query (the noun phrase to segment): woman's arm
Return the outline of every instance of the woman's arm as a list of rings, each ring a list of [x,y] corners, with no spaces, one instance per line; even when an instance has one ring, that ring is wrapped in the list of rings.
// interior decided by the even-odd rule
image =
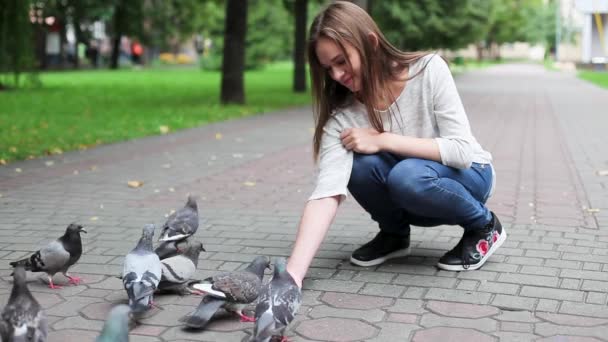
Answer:
[[[299,226],[294,247],[286,268],[296,282],[300,287],[308,269],[324,238],[336,214],[340,201],[340,196],[334,196],[309,201],[306,203]]]
[[[380,133],[372,128],[348,128],[342,132],[340,136],[346,149],[365,154],[372,154],[384,151],[403,156],[425,159],[440,162],[442,161],[439,147],[435,139],[410,137],[388,132]]]

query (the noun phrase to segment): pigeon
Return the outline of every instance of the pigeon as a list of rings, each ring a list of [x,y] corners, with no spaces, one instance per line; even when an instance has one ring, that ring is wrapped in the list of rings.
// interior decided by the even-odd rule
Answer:
[[[195,312],[189,315],[182,317],[179,321],[185,323],[187,327],[192,328],[199,329],[203,328],[217,311],[222,307],[229,311],[234,312],[241,317],[242,321],[252,321],[252,318],[243,314],[242,310],[249,304],[253,302],[257,299],[262,288],[262,281],[265,269],[269,267],[269,259],[264,256],[257,256],[244,271],[239,271],[222,273],[204,280],[203,283],[192,285],[196,289],[208,293],[201,301]]]
[[[13,287],[8,302],[1,313],[0,326],[0,341],[21,341],[44,342],[47,338],[47,319],[39,304],[32,295],[27,287],[26,280],[26,271],[23,266],[19,265],[14,268],[12,275],[14,280]]]
[[[67,274],[68,269],[78,261],[82,254],[82,243],[80,235],[81,232],[87,233],[83,226],[72,222],[67,228],[63,236],[50,243],[27,258],[10,263],[12,267],[20,266],[24,266],[26,270],[34,272],[46,272],[49,280],[49,287],[52,289],[59,289],[60,287],[53,284],[52,278],[57,272],[61,272],[69,279],[69,283],[77,285],[83,280],[78,277]]]
[[[125,256],[122,278],[124,287],[126,289],[129,299],[129,305],[134,313],[137,314],[147,311],[153,304],[153,294],[159,283],[162,274],[160,258],[152,250],[152,240],[155,228],[154,224],[146,224],[143,229],[142,235],[136,247]]]
[[[162,232],[159,239],[161,241],[175,241],[184,239],[192,235],[197,231],[199,224],[198,209],[196,201],[193,196],[189,196],[185,206],[169,216],[162,229]]]
[[[129,325],[131,309],[126,305],[122,304],[114,307],[110,312],[102,330],[99,336],[97,337],[96,342],[129,342]]]
[[[288,341],[284,334],[287,327],[293,320],[297,311],[300,306],[302,298],[301,291],[291,276],[286,270],[286,262],[285,258],[279,258],[275,261],[273,278],[265,287],[260,296],[260,298],[255,310],[255,323],[253,335],[249,342],[268,342],[275,339],[273,337],[279,335],[282,342]]]
[[[171,241],[165,241],[160,243],[154,251],[159,257],[161,261],[162,260],[176,256],[184,253],[184,251],[188,249],[191,243],[196,244],[200,243],[195,241],[190,238],[184,238],[186,239]],[[206,251],[203,247],[201,251]]]
[[[174,291],[182,295],[189,293],[203,294],[203,293],[192,290],[188,287],[188,282],[195,273],[198,265],[198,260],[201,249],[204,251],[203,244],[199,242],[194,242],[187,244],[186,249],[181,251],[183,254],[178,255],[161,260],[162,276],[158,288],[160,290],[167,290]]]

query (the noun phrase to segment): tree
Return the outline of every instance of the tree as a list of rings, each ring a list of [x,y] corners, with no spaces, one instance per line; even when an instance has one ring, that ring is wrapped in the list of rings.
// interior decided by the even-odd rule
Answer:
[[[456,49],[481,40],[487,31],[488,25],[487,15],[491,8],[491,1],[483,0],[428,0],[424,1],[410,0],[384,0],[373,2],[373,15],[378,24],[382,29],[389,41],[400,48],[409,51],[441,48]]]
[[[247,5],[248,1],[234,0],[227,0],[226,9],[222,71],[221,92],[221,103],[225,104],[230,103],[245,104],[244,81],[245,53],[245,43],[247,27]]]
[[[141,35],[143,24],[143,4],[142,0],[114,0],[114,4],[112,20],[112,47],[113,45],[110,66],[111,69],[117,69],[118,67],[120,52],[120,43],[123,35],[127,35],[136,36]]]
[[[33,37],[31,33],[31,25],[29,16],[30,2],[25,0],[4,0],[0,2],[0,90],[4,89],[10,82],[16,87],[20,85],[20,75],[24,72],[30,70],[33,66]],[[6,74],[14,80],[11,82],[7,79],[3,80]]]
[[[293,57],[294,61],[294,79],[293,88],[295,92],[306,92],[306,33],[308,0],[295,0],[293,8],[294,8],[295,24],[295,41]]]

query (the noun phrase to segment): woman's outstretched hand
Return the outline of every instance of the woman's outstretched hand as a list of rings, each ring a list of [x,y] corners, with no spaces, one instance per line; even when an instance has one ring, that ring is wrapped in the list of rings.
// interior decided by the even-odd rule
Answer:
[[[358,153],[367,154],[373,154],[381,151],[381,133],[372,128],[347,128],[340,135],[342,143],[347,150],[351,150]]]

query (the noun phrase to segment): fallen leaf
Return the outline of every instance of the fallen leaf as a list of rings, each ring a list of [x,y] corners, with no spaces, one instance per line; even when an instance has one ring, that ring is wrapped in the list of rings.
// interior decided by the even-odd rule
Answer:
[[[132,180],[127,182],[128,186],[132,188],[137,188],[143,186],[144,183],[142,181]]]
[[[243,185],[251,187],[255,186],[256,184],[255,182],[247,181],[243,183]]]
[[[46,161],[45,164],[46,166],[50,166],[54,165],[54,161],[50,160],[48,161]]]
[[[15,168],[15,172],[17,173],[21,173],[22,171],[22,169],[20,168]]]
[[[162,126],[159,126],[159,130],[161,134],[166,134],[168,133],[170,129],[169,126],[164,125],[160,125]]]
[[[63,153],[62,149],[58,148],[59,147],[55,147],[50,150],[51,155],[52,154],[61,154]]]
[[[9,152],[14,153],[18,152],[17,151],[17,148],[13,146],[9,147]]]
[[[98,217],[94,216],[89,219],[92,221],[97,221],[98,219]]]
[[[221,132],[220,134],[219,132],[215,134],[215,139],[220,140],[224,137],[223,136]]]
[[[90,168],[91,171],[95,171],[99,168],[95,165],[92,165]]]
[[[0,165],[6,165],[7,164],[6,160],[2,159],[0,159]]]
[[[173,192],[176,190],[172,187],[171,187],[167,189],[169,190],[167,191]]]
[[[600,211],[600,209],[596,208],[589,208],[585,210],[589,213],[599,213]]]
[[[33,155],[28,155],[26,159],[30,160],[35,159],[35,156]]]
[[[597,175],[600,176],[608,176],[608,170],[599,170],[598,172],[597,170]]]

